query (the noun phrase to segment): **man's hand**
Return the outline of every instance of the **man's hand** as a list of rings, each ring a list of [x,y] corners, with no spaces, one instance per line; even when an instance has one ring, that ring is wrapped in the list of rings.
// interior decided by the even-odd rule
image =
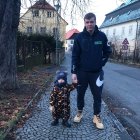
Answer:
[[[72,74],[72,83],[78,83],[77,76],[76,74]]]

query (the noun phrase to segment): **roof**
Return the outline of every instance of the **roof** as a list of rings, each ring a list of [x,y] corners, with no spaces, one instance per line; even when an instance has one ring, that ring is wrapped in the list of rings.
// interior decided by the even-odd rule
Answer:
[[[65,38],[68,39],[69,39],[74,35],[72,34],[76,34],[80,32],[76,29],[72,29],[70,30],[66,33],[66,34]]]
[[[110,13],[114,12],[123,8],[124,7],[128,6],[129,8],[129,4],[130,5],[135,2],[140,0],[127,0],[126,2],[121,4],[119,7],[112,11]],[[109,13],[108,12],[108,14],[109,14]]]
[[[53,10],[55,11],[55,8],[51,6],[48,2],[45,1],[47,0],[40,0],[38,1],[32,6],[29,8],[34,9],[35,8],[36,9],[40,9]]]
[[[28,9],[20,18],[21,18],[31,9],[38,9],[49,10],[56,11],[57,12],[54,7],[53,7],[47,2],[45,1],[47,0],[38,0],[35,4]],[[66,22],[67,26],[68,24],[65,20],[65,19],[62,18],[61,15],[59,15],[59,12],[58,14],[64,22]]]
[[[138,0],[128,0],[124,5],[124,3],[115,10],[107,14],[106,13],[106,17],[104,21],[100,27],[101,28],[107,27],[118,24],[131,21],[135,20],[140,19],[140,1]]]

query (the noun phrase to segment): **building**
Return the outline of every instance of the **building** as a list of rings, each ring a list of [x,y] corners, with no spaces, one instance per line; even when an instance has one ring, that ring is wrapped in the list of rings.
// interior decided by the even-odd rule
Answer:
[[[121,4],[118,8],[111,12],[107,14],[106,13],[106,17],[104,21],[100,27],[100,30],[104,32],[107,36],[110,43],[114,44],[116,52],[121,50],[134,52],[136,50],[140,50],[140,0],[127,0],[125,3]]]
[[[74,41],[75,36],[80,32],[76,29],[72,29],[70,30],[66,33],[65,39],[66,37],[66,49],[67,51],[72,49]]]
[[[55,9],[55,8],[50,5],[50,4],[45,1],[47,0],[38,0],[34,5],[29,8],[25,14],[20,17],[19,31],[20,31],[24,33],[31,34],[31,33],[46,34],[54,35],[55,36],[58,31],[59,34],[59,39],[62,41],[66,40],[65,39],[66,27],[68,23],[61,17]],[[58,19],[57,17],[58,15]]]

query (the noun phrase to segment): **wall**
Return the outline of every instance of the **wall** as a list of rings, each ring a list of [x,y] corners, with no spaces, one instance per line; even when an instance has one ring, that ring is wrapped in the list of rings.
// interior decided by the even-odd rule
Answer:
[[[136,21],[133,21],[125,23],[121,24],[115,25],[108,27],[100,29],[107,35],[109,42],[116,43],[118,48],[116,49],[120,49],[122,47],[122,43],[125,38],[127,38],[127,39],[129,43],[129,50],[132,51],[135,49],[136,33],[137,26],[137,22]],[[129,33],[129,29],[131,25],[132,27],[132,33]],[[122,31],[122,28],[125,28],[125,32],[123,35]],[[115,34],[113,34],[114,29],[116,30]]]
[[[32,10],[28,10],[20,19],[19,30],[22,32],[27,33],[27,27],[32,27],[33,33],[40,33],[40,27],[46,27],[46,33],[49,34],[53,34],[53,28],[56,28],[56,14],[58,14],[54,11],[51,11],[52,13],[54,12],[54,17],[49,17],[48,19],[47,14],[47,10],[39,10],[39,17],[33,17],[32,12]],[[63,41],[65,40],[65,35],[67,23],[61,18],[60,19],[60,40]]]

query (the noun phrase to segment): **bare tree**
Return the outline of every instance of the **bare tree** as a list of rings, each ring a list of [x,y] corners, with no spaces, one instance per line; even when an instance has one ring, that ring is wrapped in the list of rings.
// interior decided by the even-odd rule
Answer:
[[[61,9],[60,10],[61,10],[61,16],[63,16],[65,18],[65,16],[69,16],[71,20],[71,23],[74,24],[74,21],[76,20],[76,17],[77,15],[81,17],[83,17],[85,13],[90,10],[89,10],[92,4],[90,3],[93,2],[94,0],[46,0],[48,3],[52,4],[52,6],[54,6],[54,1],[55,3],[59,3],[61,5]],[[29,0],[27,1],[27,0],[21,0],[21,2],[22,3],[21,6],[23,9],[28,9],[29,7],[32,6],[35,2],[39,1],[39,0]],[[40,0],[40,1],[45,1],[45,0]]]
[[[73,0],[69,1],[71,0],[66,0],[65,3],[61,0],[62,6],[62,14],[65,18],[65,16],[70,16],[71,18],[71,22],[73,25],[76,20],[77,16],[82,17],[83,19],[83,17],[88,10],[89,12],[89,8],[90,9],[92,4],[90,3],[95,0]]]
[[[16,80],[16,35],[19,22],[20,4],[20,0],[0,0],[0,88],[3,89],[11,89],[16,88],[17,85]]]
[[[0,0],[0,89],[14,89],[16,88],[18,84],[17,85],[16,72],[16,37],[19,21],[20,11],[20,7],[26,8],[27,6],[27,1],[25,0]],[[82,15],[85,11],[90,1],[91,0],[71,0],[71,6],[70,13],[72,18],[73,16],[77,14],[81,14]],[[66,0],[66,2],[64,8],[62,9],[64,14],[64,15],[69,14],[67,11],[69,7],[67,5],[70,1]],[[37,0],[28,0],[29,3],[30,1],[30,5],[33,5]],[[54,0],[48,0],[48,2],[52,2]],[[61,0],[59,1],[62,3],[65,1]],[[22,6],[21,4],[22,1]]]

